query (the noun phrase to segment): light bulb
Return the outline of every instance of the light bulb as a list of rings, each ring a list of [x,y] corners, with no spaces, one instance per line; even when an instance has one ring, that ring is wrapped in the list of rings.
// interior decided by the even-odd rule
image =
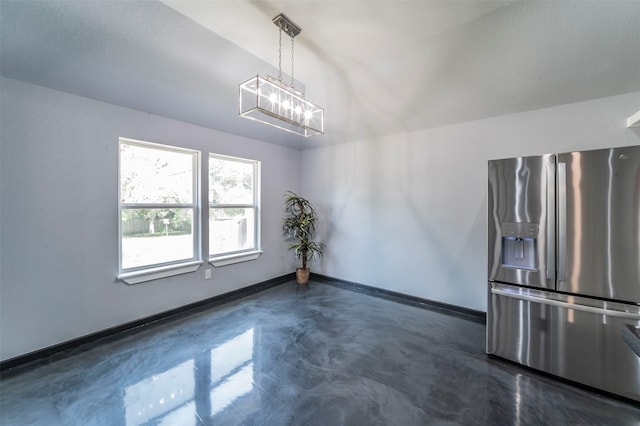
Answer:
[[[274,93],[272,93],[269,97],[270,102],[272,103],[276,103],[277,101],[277,95]]]

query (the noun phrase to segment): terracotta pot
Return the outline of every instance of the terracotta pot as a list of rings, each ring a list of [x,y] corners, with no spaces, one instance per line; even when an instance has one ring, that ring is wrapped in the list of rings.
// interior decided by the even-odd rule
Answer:
[[[310,269],[308,268],[305,269],[301,268],[297,268],[296,271],[296,280],[298,284],[307,284],[309,280],[310,273]]]

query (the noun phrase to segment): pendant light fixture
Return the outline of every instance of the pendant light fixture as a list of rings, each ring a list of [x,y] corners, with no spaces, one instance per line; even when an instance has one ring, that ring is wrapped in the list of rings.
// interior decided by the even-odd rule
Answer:
[[[245,118],[257,121],[301,136],[308,137],[324,133],[324,109],[306,100],[303,93],[294,88],[294,39],[302,30],[284,14],[280,14],[273,19],[273,23],[279,28],[279,71],[277,79],[270,76],[262,77],[258,75],[239,85],[239,115]],[[291,85],[282,82],[282,32],[289,36],[291,41]]]

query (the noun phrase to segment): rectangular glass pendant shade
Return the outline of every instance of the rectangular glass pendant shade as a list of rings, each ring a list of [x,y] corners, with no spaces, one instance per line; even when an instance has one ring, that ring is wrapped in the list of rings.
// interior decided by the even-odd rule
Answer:
[[[308,137],[324,133],[324,109],[304,99],[303,94],[271,78],[267,79],[258,75],[239,85],[239,113],[242,117],[264,123],[301,136]]]

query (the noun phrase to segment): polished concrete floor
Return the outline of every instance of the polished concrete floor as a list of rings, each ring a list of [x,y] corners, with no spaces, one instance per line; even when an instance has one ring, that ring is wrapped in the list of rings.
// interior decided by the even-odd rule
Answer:
[[[579,388],[484,355],[484,324],[315,282],[301,288],[293,283],[283,284],[260,293],[162,325],[147,327],[144,331],[8,377],[0,381],[0,424],[6,425],[425,425],[640,425],[640,407]]]

